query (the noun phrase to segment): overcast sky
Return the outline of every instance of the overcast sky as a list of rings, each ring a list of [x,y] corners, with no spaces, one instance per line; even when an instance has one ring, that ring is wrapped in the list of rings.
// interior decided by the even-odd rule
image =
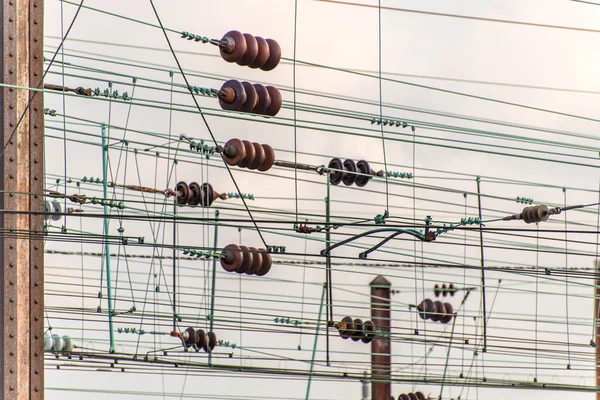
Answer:
[[[588,157],[597,157],[598,122],[482,100],[487,98],[596,119],[600,100],[599,50],[600,7],[566,0],[440,1],[382,1],[380,42],[378,9],[310,0],[294,0],[208,1],[178,1],[154,0],[164,26],[216,39],[232,29],[278,40],[286,58],[301,61],[377,75],[380,61],[384,77],[476,96],[469,97],[388,81],[381,83],[382,103],[405,108],[383,107],[383,114],[395,119],[443,124],[589,146]],[[417,172],[414,181],[397,180],[390,187],[390,213],[397,218],[432,215],[438,222],[459,220],[465,208],[445,206],[443,202],[466,204],[468,216],[476,216],[475,175],[489,178],[482,181],[485,214],[489,219],[520,211],[522,205],[497,198],[529,197],[550,205],[597,203],[598,162],[580,159],[587,167],[473,152],[465,149],[485,149],[459,140],[507,146],[506,153],[537,149],[536,144],[460,135],[453,132],[416,128],[417,139],[453,147],[413,145],[411,129],[389,128],[385,148],[389,171]],[[131,62],[178,71],[161,30],[83,8],[64,46],[65,62],[115,72],[111,75],[86,71],[86,77],[66,76],[66,85],[106,89],[110,79],[118,91],[132,93],[131,75],[167,82],[171,79],[168,72],[113,64],[109,61]],[[46,370],[47,399],[106,399],[107,393],[80,393],[79,389],[154,392],[165,398],[210,398],[210,394],[238,396],[233,398],[305,398],[307,379],[290,380],[251,378],[169,375],[172,368],[147,374],[66,370]],[[336,272],[336,320],[348,315],[368,319],[368,283],[379,273],[387,276],[400,293],[393,298],[393,327],[428,329],[408,311],[408,305],[432,296],[432,284],[452,281],[478,286],[479,272],[452,269],[420,272],[370,267],[348,267]],[[273,293],[275,301],[244,301],[244,310],[260,309],[265,322],[276,316],[308,315],[316,319],[324,273],[322,269],[275,265],[269,277],[279,281],[233,278],[219,270],[220,308],[240,306],[236,292],[254,298]],[[322,166],[332,157],[370,160],[376,170],[385,168],[381,135],[367,120],[317,115],[299,110],[296,148],[299,162]],[[123,104],[66,98],[65,115],[178,137],[180,133],[209,141],[210,137],[198,113],[173,112]],[[273,84],[282,88],[284,100],[291,103],[294,71],[290,61],[267,73],[223,62],[214,46],[183,40],[175,33],[168,34],[185,72],[189,72],[194,86],[218,88],[226,78]],[[321,177],[306,174],[296,188],[290,170],[272,170],[274,176],[251,174],[233,168],[241,192],[257,196],[251,206],[295,211],[294,190],[298,189],[300,212],[324,214],[325,187]],[[236,191],[227,173],[213,161],[210,167],[182,163],[176,167],[176,177],[167,177],[174,163],[144,154],[120,162],[118,146],[110,152],[114,181],[158,187],[173,186],[176,180],[212,182],[218,192]],[[47,305],[96,309],[101,265],[100,257],[47,256]],[[512,312],[535,313],[535,280],[509,274],[489,273],[488,290],[495,300],[489,334],[506,335],[507,327],[522,328],[518,335],[533,339],[535,325],[519,322]],[[541,296],[540,321],[565,321],[565,289],[569,290],[572,344],[585,347],[590,340],[592,308],[590,281],[575,282],[567,289],[561,279],[541,281],[542,289],[556,295]],[[293,112],[289,106],[278,114],[280,125],[262,123],[264,119],[243,120],[208,116],[208,121],[219,144],[235,137],[270,144],[278,150],[278,159],[294,160]],[[297,90],[379,102],[379,80],[298,63],[294,80]],[[310,361],[314,326],[305,329],[303,334],[238,333],[239,317],[229,315],[231,329],[219,329],[218,337],[248,347],[247,356],[260,357],[262,352]],[[70,177],[101,176],[100,148],[47,138],[47,173]],[[392,345],[396,373],[417,376],[442,373],[448,347],[414,344],[400,339]],[[382,179],[367,186],[373,192],[332,188],[333,214],[371,219],[386,208],[385,184]],[[395,261],[434,260],[478,265],[479,248],[456,245],[417,244],[407,241],[393,245],[405,258],[389,253],[381,258]],[[491,248],[485,250],[489,265],[592,266],[589,256],[524,253]],[[179,282],[192,288],[180,297],[181,305],[199,305],[188,317],[205,321],[210,263],[188,262]],[[96,322],[61,321],[57,312],[50,313],[49,323],[77,339],[82,346],[106,351],[106,318],[99,316]],[[46,58],[50,56],[73,17],[76,7],[56,0],[45,1]],[[156,25],[156,20],[149,1],[86,0],[85,5]],[[312,383],[311,399],[360,399],[360,382],[316,381]],[[444,389],[444,399],[462,395],[461,399],[539,398],[541,391],[450,388]],[[594,386],[590,365],[573,360],[574,370],[543,371],[540,381]],[[296,102],[378,115],[380,106],[298,93]],[[338,361],[356,361],[367,370],[370,347],[335,338],[330,341]],[[288,246],[288,252],[317,254],[324,245],[301,237],[281,237],[264,225],[267,243]],[[213,246],[213,227],[195,225],[178,228],[180,246]],[[158,235],[156,243],[171,243],[172,226],[129,222],[125,231],[133,237]],[[219,247],[234,242],[258,247],[262,242],[254,230],[229,227],[219,231]],[[161,279],[160,265],[130,261],[134,289],[145,290],[149,279]],[[593,137],[585,139],[418,112],[414,108]],[[456,324],[464,335],[475,335],[471,317],[481,313],[478,292],[466,304]],[[474,352],[452,349],[457,362],[447,373],[455,378],[461,372],[460,359],[477,360],[472,374],[481,378],[486,374]],[[352,364],[324,366],[325,341],[321,335],[317,347],[318,371],[354,372]],[[76,285],[85,284],[86,301],[58,297],[63,279]],[[565,341],[565,325],[540,324],[540,339]],[[308,369],[308,363],[236,360],[241,365]],[[440,386],[393,384],[393,395],[418,390],[438,396]],[[170,103],[169,93],[143,89],[140,83],[134,98]],[[68,218],[69,228],[101,233],[101,222]],[[531,381],[535,372],[491,372],[499,379]],[[595,394],[544,392],[544,399],[592,399]],[[415,10],[544,25],[537,26],[409,12]],[[576,212],[569,221],[595,226],[597,214]],[[371,137],[351,136],[305,128],[320,124]],[[44,106],[63,112],[62,96],[47,93]],[[160,349],[177,345],[172,338],[159,336],[145,347]],[[455,193],[418,189],[414,192],[409,182],[453,188]],[[62,119],[48,119],[46,134],[60,138]],[[67,119],[66,128],[100,135],[98,126],[81,126]],[[118,349],[130,350],[132,336],[116,334]],[[513,359],[493,353],[485,361],[510,366]],[[224,210],[224,216],[243,218],[240,201],[229,200],[238,210]],[[287,296],[297,300],[304,294],[308,300],[305,306],[277,302]],[[163,145],[166,140],[128,133],[128,137]],[[537,155],[545,159],[566,160],[576,150],[564,150],[563,155]],[[58,63],[45,81],[62,84]],[[180,93],[173,102],[193,107],[190,95]],[[539,183],[541,185],[493,183],[491,178]],[[64,244],[47,242],[47,249],[79,250]],[[359,249],[341,249],[338,255],[356,258]],[[121,275],[115,287],[126,292],[130,283]],[[200,98],[201,107],[218,108],[214,100]],[[213,210],[197,210],[192,216],[213,216]],[[169,303],[164,293],[153,294],[154,300]],[[573,246],[580,251],[594,251],[594,245]],[[111,398],[135,399],[141,396],[114,394]],[[111,137],[123,138],[123,131],[111,129]],[[442,334],[442,328],[432,327],[430,335]],[[143,307],[143,294],[138,294],[137,309]],[[67,132],[68,139],[82,138],[74,132]],[[179,74],[174,73],[174,83],[184,83]],[[361,4],[376,6],[379,2],[361,0]],[[125,301],[117,307],[126,310],[132,305]],[[101,251],[100,246],[89,246],[86,251]],[[117,222],[111,222],[111,232],[116,235]],[[576,348],[589,356],[592,348]],[[549,240],[542,245],[564,247]],[[86,267],[83,280],[78,268]],[[67,74],[82,74],[67,68]]]

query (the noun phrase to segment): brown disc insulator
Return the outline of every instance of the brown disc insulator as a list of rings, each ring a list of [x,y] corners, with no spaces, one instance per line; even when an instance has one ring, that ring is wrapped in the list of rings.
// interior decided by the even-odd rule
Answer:
[[[242,33],[238,31],[233,30],[226,33],[220,41],[219,46],[220,53],[223,59],[228,62],[235,62],[241,59],[244,54],[246,53],[247,49],[246,39]]]
[[[245,156],[237,165],[238,167],[245,168],[249,165],[253,163],[256,154],[255,149],[251,142],[247,140],[243,140],[242,142],[244,146],[245,150]]]
[[[243,260],[243,256],[241,250],[239,246],[234,244],[229,244],[221,252],[223,257],[220,260],[221,265],[225,270],[229,272],[233,272],[237,270],[242,264]]]
[[[368,162],[364,160],[361,160],[357,162],[356,166],[359,173],[369,175],[371,174],[371,170],[370,166]],[[364,187],[369,181],[371,178],[371,176],[359,175],[357,175],[355,179],[355,184],[360,187]]]
[[[448,288],[448,291],[451,296],[454,296],[456,292],[457,291],[455,285],[451,283]]]
[[[207,337],[208,335],[209,343],[209,351],[207,352],[212,352],[214,349],[218,344],[217,338],[215,333],[213,332],[208,332]]]
[[[439,285],[437,284],[435,284],[434,289],[434,293],[435,297],[439,297],[441,293],[441,290]]]
[[[419,315],[421,319],[426,320],[431,318],[431,314],[434,310],[434,303],[433,301],[429,299],[425,299],[416,307],[419,312]]]
[[[444,298],[445,297],[448,295],[448,290],[446,284],[443,284],[441,288],[441,292]]]
[[[253,254],[250,252],[248,247],[240,245],[241,246],[239,246],[242,251],[243,259],[243,261],[240,267],[236,271],[236,273],[247,273],[250,269],[253,264]]]
[[[189,187],[189,192],[190,192],[188,200],[188,205],[192,206],[196,206],[200,203],[202,195],[202,190],[200,186],[197,182],[191,182],[188,187]]]
[[[265,39],[268,44],[270,53],[268,59],[260,69],[264,71],[269,71],[275,68],[279,64],[281,57],[282,53],[280,45],[275,40],[271,39]]]
[[[259,48],[258,50],[258,45],[257,41],[253,35],[245,33],[243,35],[245,39],[247,48],[246,51],[240,59],[235,62],[239,65],[244,66],[248,65],[254,61],[258,54]]]
[[[444,303],[445,313],[440,320],[441,323],[446,324],[452,321],[454,314],[453,306],[449,303]]]
[[[445,309],[444,305],[445,304],[440,301],[434,301],[434,310],[430,317],[431,320],[435,322],[439,321],[445,314]]]
[[[244,143],[239,139],[235,138],[230,140],[224,145],[223,149],[222,156],[227,164],[232,166],[236,165],[246,158],[246,151]]]
[[[246,93],[246,99],[245,103],[241,106],[240,111],[245,112],[252,112],[258,101],[258,96],[255,87],[251,83],[243,81],[245,82],[241,82],[243,86]]]
[[[254,170],[261,166],[265,161],[266,159],[266,155],[264,149],[262,145],[256,142],[252,143],[255,149],[255,157],[252,163],[247,166],[248,169]]]
[[[264,249],[262,248],[258,250],[261,252],[262,260],[262,264],[258,273],[254,274],[258,276],[263,276],[267,274],[270,270],[272,265],[272,258],[270,254]]]
[[[187,204],[190,195],[189,188],[186,182],[182,181],[178,182],[175,188],[177,204],[182,205]]]
[[[258,36],[254,36],[257,42],[258,48],[258,54],[254,61],[247,66],[254,69],[262,67],[268,59],[270,55],[270,51],[268,42],[263,38]]]
[[[227,80],[221,87],[218,93],[219,103],[222,109],[234,111],[240,111],[242,105],[246,102],[247,96],[242,83],[236,80]]]
[[[339,327],[338,330],[339,334],[343,339],[347,339],[351,337],[354,330],[354,321],[351,317],[347,316],[341,320],[341,324],[345,324],[345,327],[341,329]]]
[[[259,114],[264,114],[266,110],[267,110],[271,103],[271,98],[268,91],[264,85],[258,84],[253,84],[258,96],[258,99],[252,113]]]
[[[536,221],[539,222],[547,221],[549,217],[549,211],[547,206],[545,205],[539,205],[535,207],[536,209]]]
[[[370,343],[373,339],[375,337],[375,333],[376,329],[374,323],[370,320],[368,320],[363,323],[363,330],[364,334],[362,338],[361,339],[363,343]]]
[[[418,400],[426,400],[426,398],[424,394],[422,392],[418,391],[419,392],[415,392],[416,397],[417,395]]]
[[[416,394],[414,393],[408,393],[409,399],[412,400],[418,400],[418,398]]]
[[[212,186],[208,183],[203,183],[201,186],[201,194],[200,205],[203,206],[210,206],[216,199],[219,195],[214,190]]]
[[[534,222],[531,213],[533,207],[527,206],[529,207],[524,207],[521,216],[522,214],[522,218],[526,223],[530,223]]]
[[[189,347],[196,343],[196,333],[194,329],[190,327],[185,330],[185,331],[183,336],[186,347]]]
[[[205,332],[201,329],[200,329],[196,331],[196,335],[198,339],[197,346],[201,349],[207,352],[208,346],[208,337]]]
[[[269,106],[264,113],[265,115],[274,116],[280,111],[282,104],[282,96],[279,90],[272,86],[265,86],[270,96],[271,102]]]
[[[342,179],[343,183],[347,186],[351,186],[355,181],[356,177],[355,172],[358,170],[354,161],[350,159],[347,159],[343,162],[344,170],[348,171],[348,173],[344,173]]]
[[[246,273],[249,275],[253,275],[258,273],[259,272],[262,265],[262,255],[258,250],[257,248],[253,247],[249,247],[250,252],[252,252],[253,260],[253,262],[250,268]]]
[[[353,341],[357,341],[361,340],[364,336],[364,327],[362,319],[354,319],[353,324],[354,322],[354,331],[352,334],[351,338]]]
[[[401,394],[398,398],[398,400],[410,400],[410,397],[406,394]]]
[[[344,171],[343,173],[344,167],[342,161],[338,158],[333,158],[328,165],[328,168],[337,170],[339,171],[332,171],[330,174],[330,183],[333,185],[338,185],[342,180],[344,176]]]
[[[267,144],[262,144],[262,147],[264,151],[265,155],[265,160],[258,169],[258,171],[264,172],[270,169],[273,165],[275,161],[275,152],[273,148],[269,145]]]

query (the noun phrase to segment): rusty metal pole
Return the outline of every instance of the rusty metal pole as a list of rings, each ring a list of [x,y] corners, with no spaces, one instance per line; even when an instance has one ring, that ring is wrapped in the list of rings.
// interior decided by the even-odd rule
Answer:
[[[595,289],[594,308],[594,316],[593,323],[594,321],[595,339],[595,351],[596,357],[595,361],[596,371],[596,387],[600,387],[600,329],[598,320],[600,307],[600,289],[599,260],[595,260]],[[596,397],[597,400],[600,400],[600,392],[597,392]]]
[[[371,369],[372,391],[372,400],[389,400],[391,397],[391,343],[389,335],[391,324],[391,284],[384,276],[379,276],[370,283],[371,293],[371,319],[375,325],[378,332],[375,339],[371,343]]]
[[[2,135],[3,139],[2,170],[1,222],[3,230],[1,250],[3,265],[1,293],[3,316],[2,320],[3,343],[2,350],[3,374],[1,391],[4,399],[43,399],[43,243],[42,239],[43,223],[43,187],[44,183],[43,138],[43,99],[41,94],[14,88],[3,88],[0,105],[3,113]],[[3,43],[0,60],[4,83],[20,87],[41,87],[43,54],[42,43],[43,0],[2,0],[0,8],[3,30]]]

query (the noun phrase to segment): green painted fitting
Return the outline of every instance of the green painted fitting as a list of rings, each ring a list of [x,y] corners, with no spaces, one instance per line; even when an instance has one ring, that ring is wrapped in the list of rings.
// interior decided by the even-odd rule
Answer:
[[[386,174],[389,178],[390,177],[405,179],[411,179],[414,177],[412,173],[408,173],[391,171],[387,171]]]
[[[516,199],[517,203],[529,204],[533,204],[534,200],[531,198],[521,197],[517,197]]]
[[[378,215],[374,217],[375,224],[378,225],[383,225],[387,222],[385,221],[388,217],[389,219],[389,214],[388,210],[385,210],[383,215],[381,214]]]
[[[251,200],[255,200],[255,198],[253,194],[246,194],[242,193],[241,195],[238,193],[227,193],[227,198],[237,198],[235,199],[241,198]]]
[[[43,111],[45,115],[53,116],[57,116],[57,111],[54,109],[46,108],[45,107]]]
[[[193,40],[196,42],[208,43],[211,42],[212,44],[212,40],[207,37],[205,37],[198,35],[185,31],[184,30],[181,34],[181,39],[186,39],[190,41]]]
[[[470,217],[468,218],[461,218],[461,220],[459,224],[453,224],[451,223],[447,225],[445,224],[444,223],[442,227],[437,228],[436,232],[438,236],[439,235],[453,230],[457,227],[461,226],[476,225],[481,225],[481,219],[477,217]]]
[[[233,349],[234,349],[238,346],[236,344],[228,341],[218,340],[218,345],[224,347],[229,347]]]
[[[285,318],[281,317],[275,317],[274,320],[275,323],[285,324],[297,326],[302,324],[302,322],[301,321],[296,319],[292,319],[288,317]]]

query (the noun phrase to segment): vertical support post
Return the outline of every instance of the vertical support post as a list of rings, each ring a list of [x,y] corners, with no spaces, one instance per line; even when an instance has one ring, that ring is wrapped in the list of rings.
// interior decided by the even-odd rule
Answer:
[[[109,332],[109,340],[110,338],[109,351],[111,354],[115,352],[114,341],[113,321],[111,268],[110,261],[110,245],[108,240],[109,230],[109,221],[108,214],[109,210],[108,203],[108,150],[106,126],[103,123],[101,126],[102,140],[102,156],[103,178],[103,194],[104,204],[103,208],[104,218],[103,217],[104,227],[103,231],[104,239],[105,264],[106,270],[106,282],[108,306]]]
[[[483,230],[483,224],[480,223],[479,231],[480,235],[480,247],[481,275],[482,297],[482,306],[483,316],[482,320],[484,341],[483,352],[487,352],[487,317],[486,296],[485,273],[484,251]],[[479,175],[476,179],[477,184],[478,204],[478,215],[481,222],[482,219],[481,193],[480,184],[480,179]]]
[[[377,331],[383,333],[377,335],[371,343],[371,369],[372,391],[372,400],[389,400],[391,397],[391,339],[388,337],[391,330],[391,284],[384,276],[379,276],[370,283],[371,293],[371,319],[375,325]]]
[[[30,217],[30,258],[29,262],[30,286],[30,374],[31,383],[30,400],[41,400],[44,396],[44,341],[43,337],[44,329],[44,246],[43,235],[44,219],[42,214],[45,210],[43,193],[44,189],[44,110],[43,94],[30,91],[29,96],[30,105],[29,118],[29,161],[30,209],[32,213]],[[44,17],[43,8],[43,0],[29,1],[29,87],[43,88],[43,21]]]
[[[598,321],[598,317],[600,309],[600,273],[599,268],[600,264],[600,260],[596,259],[595,262],[595,283],[594,310],[594,316],[595,344],[595,351],[596,357],[595,361],[596,371],[596,387],[600,387],[600,327]],[[600,400],[600,392],[597,392],[596,397],[597,400]]]
[[[217,258],[213,257],[212,273],[211,292],[210,314],[209,325],[209,332],[213,332],[214,320],[215,298],[216,272],[216,259]],[[216,252],[218,247],[218,224],[219,210],[215,210],[215,220],[214,239],[214,243],[213,252]],[[209,354],[209,359],[208,363],[209,367],[212,366],[212,351]]]
[[[43,217],[37,213],[43,211],[44,166],[43,159],[43,95],[17,88],[3,88],[1,97],[3,150],[0,177],[2,188],[0,222],[5,233],[1,238],[0,249],[3,265],[0,301],[3,310],[2,329],[3,345],[0,349],[3,361],[0,391],[4,399],[43,399],[43,244],[41,237],[43,226]],[[3,39],[0,61],[4,83],[20,87],[41,87],[43,54],[42,43],[43,0],[2,0],[0,4],[0,17],[2,21]]]
[[[330,362],[329,345],[329,322],[333,321],[331,279],[331,257],[330,252],[327,252],[326,257],[326,280],[325,284],[327,288],[326,307],[326,318],[328,322],[326,332],[326,362],[328,366]],[[330,174],[327,172],[327,195],[325,199],[326,207],[326,246],[329,247],[331,242],[330,233]]]
[[[307,386],[307,390],[305,400],[309,400],[314,366],[316,352],[319,333],[319,329],[321,324],[321,319],[323,306],[325,295],[328,290],[327,283],[324,283],[322,293],[320,305],[319,310],[314,342],[309,373],[308,381]],[[326,327],[329,324],[325,323]]]
[[[177,255],[176,251],[177,239],[177,227],[176,222],[178,202],[177,201],[177,196],[174,196],[173,215],[173,249],[172,253],[173,261],[172,275],[173,301],[173,332],[177,331],[176,330],[177,318],[178,318],[177,309],[177,270],[176,265]]]

